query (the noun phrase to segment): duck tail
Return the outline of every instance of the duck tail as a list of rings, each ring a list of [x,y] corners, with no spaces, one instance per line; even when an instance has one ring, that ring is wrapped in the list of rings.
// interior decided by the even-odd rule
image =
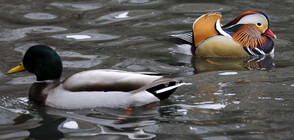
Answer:
[[[193,39],[193,32],[191,31],[186,32],[180,33],[169,35],[170,39],[169,37],[168,41],[176,44],[185,44],[194,45],[193,42],[194,44]]]
[[[147,91],[151,93],[155,96],[161,100],[167,99],[178,87],[185,85],[190,85],[190,83],[184,83],[180,81],[180,82],[175,81],[171,81],[167,83],[162,83],[160,84],[147,89]]]

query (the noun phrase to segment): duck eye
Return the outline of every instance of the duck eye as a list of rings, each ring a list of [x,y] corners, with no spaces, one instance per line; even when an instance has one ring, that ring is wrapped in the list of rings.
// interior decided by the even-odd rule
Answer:
[[[259,22],[255,24],[258,26],[260,26],[263,25]]]

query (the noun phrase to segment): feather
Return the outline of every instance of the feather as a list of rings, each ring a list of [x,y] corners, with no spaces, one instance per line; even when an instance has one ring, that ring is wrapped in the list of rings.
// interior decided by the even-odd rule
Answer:
[[[193,44],[193,33],[191,30],[190,32],[186,32],[172,35],[170,36],[172,37],[180,39],[186,42],[186,43]]]
[[[219,34],[218,30],[215,27],[217,21],[221,19],[221,14],[216,12],[217,13],[210,13],[202,15],[202,16],[195,20],[192,27],[193,28],[194,42],[195,47],[198,47],[200,43],[201,43],[205,40],[209,38]]]
[[[253,14],[260,13],[265,15],[265,13],[256,11],[248,11],[246,12],[245,12],[241,14],[233,20],[227,24],[222,27],[222,28],[226,28],[232,26],[234,26],[239,20],[240,22],[240,19],[247,15]]]
[[[244,47],[249,47],[251,50],[259,46],[263,46],[266,40],[266,37],[261,35],[257,30],[256,32],[254,25],[248,24],[249,25],[245,25],[241,26],[237,32],[233,34],[233,40],[240,44]]]

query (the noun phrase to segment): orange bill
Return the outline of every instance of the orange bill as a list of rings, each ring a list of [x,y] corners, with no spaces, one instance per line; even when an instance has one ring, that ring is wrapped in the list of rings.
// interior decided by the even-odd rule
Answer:
[[[276,39],[277,38],[275,34],[269,29],[268,28],[265,32],[265,34],[270,36]]]

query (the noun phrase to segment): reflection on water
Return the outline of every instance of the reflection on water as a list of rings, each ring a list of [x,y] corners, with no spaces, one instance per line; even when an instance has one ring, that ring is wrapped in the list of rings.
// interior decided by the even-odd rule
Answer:
[[[293,50],[293,7],[289,6],[294,3],[290,0],[272,1],[242,1],[238,0],[226,1],[219,1],[213,0],[208,2],[164,0],[143,0],[63,1],[32,1],[30,2],[1,0],[0,5],[0,41],[1,45],[0,86],[0,139],[144,139],[225,139],[291,139],[293,135],[293,102],[294,97]],[[27,94],[31,83],[35,81],[35,77],[27,72],[10,75],[6,74],[7,70],[20,62],[25,51],[31,46],[37,44],[45,44],[55,49],[62,58],[64,67],[63,79],[76,72],[91,69],[107,68],[157,74],[176,78],[192,85],[181,87],[167,100],[159,103],[127,110],[121,109],[98,108],[83,110],[60,110],[36,105],[28,101]],[[236,17],[240,13],[250,10],[260,10],[269,14],[271,30],[279,37],[275,41],[275,57],[248,57],[232,59],[200,58],[188,55],[173,53],[172,45],[164,40],[168,35],[188,31],[196,18],[205,13],[215,11],[223,13],[222,23],[226,23]]]
[[[274,69],[275,65],[273,62],[272,57],[268,56],[264,57],[249,57],[230,59],[232,58],[197,58],[199,57],[192,58],[192,62],[197,73],[207,72],[211,71],[215,71],[234,70],[239,70],[237,71],[244,70],[253,70],[270,71]]]
[[[0,139],[11,138],[33,138],[38,139],[46,137],[47,138],[53,138],[53,139],[65,137],[71,138],[78,137],[93,137],[97,136],[97,138],[106,135],[115,135],[126,136],[130,139],[150,139],[155,137],[156,135],[145,132],[141,127],[152,125],[156,124],[156,121],[152,120],[153,116],[155,116],[156,111],[153,109],[148,109],[145,111],[139,111],[134,110],[130,116],[126,116],[122,118],[120,116],[124,115],[125,110],[114,109],[108,114],[102,110],[109,111],[111,110],[100,109],[96,109],[103,112],[97,112],[93,110],[68,111],[62,110],[57,110],[48,108],[40,107],[36,107],[31,113],[35,114],[36,113],[40,115],[43,120],[41,124],[28,127],[24,126],[31,125],[31,121],[35,119],[30,115],[23,114],[23,112],[16,111],[12,109],[5,108],[1,108],[2,111],[8,110],[11,115],[12,111],[16,116],[13,118],[14,122],[11,122],[15,125],[19,125],[23,128],[25,127],[27,131],[20,131],[13,130],[17,132],[8,133],[3,131],[1,132],[5,134],[0,134]],[[104,118],[107,114],[109,117]]]

